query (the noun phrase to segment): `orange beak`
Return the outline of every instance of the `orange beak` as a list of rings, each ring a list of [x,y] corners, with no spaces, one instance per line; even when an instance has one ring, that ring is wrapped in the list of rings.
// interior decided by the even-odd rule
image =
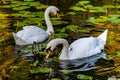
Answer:
[[[59,20],[60,18],[59,13],[56,14],[56,15]]]
[[[46,56],[47,59],[51,53],[50,49],[49,51],[48,49]]]

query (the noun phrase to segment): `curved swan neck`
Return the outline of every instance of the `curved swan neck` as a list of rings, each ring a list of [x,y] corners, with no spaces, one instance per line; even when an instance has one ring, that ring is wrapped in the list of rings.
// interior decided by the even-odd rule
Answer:
[[[60,60],[68,60],[68,51],[69,45],[67,41],[68,40],[62,39],[60,43],[59,41],[58,44],[63,44],[63,47],[61,55],[59,57]]]
[[[52,8],[47,8],[45,12],[45,20],[47,27],[47,31],[50,35],[50,32],[54,32],[52,24],[50,20],[49,15],[51,11],[49,10]]]

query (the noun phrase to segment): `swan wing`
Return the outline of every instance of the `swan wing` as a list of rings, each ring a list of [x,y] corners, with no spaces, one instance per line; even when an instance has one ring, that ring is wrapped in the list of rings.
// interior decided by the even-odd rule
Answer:
[[[38,43],[41,42],[45,41],[49,36],[49,34],[43,30],[41,30],[38,32],[39,33],[34,36],[31,36],[30,42],[33,42],[34,41]]]
[[[45,31],[42,29],[35,26],[25,26],[24,29],[24,33],[22,37],[20,38],[27,42],[31,43],[31,45],[34,41],[37,42],[41,42],[48,38],[49,34]]]
[[[102,34],[97,37],[99,46],[101,49],[104,49],[104,45],[106,44],[107,36],[108,30],[106,29]]]
[[[32,25],[30,26],[25,26],[24,25],[23,30],[26,30],[31,29],[29,30],[35,29],[39,29],[39,27]]]
[[[70,45],[68,55],[69,59],[78,59],[88,57],[96,54],[101,52],[101,48],[98,43],[99,43],[99,40],[96,38],[90,37],[88,38],[82,38],[75,41]]]
[[[106,43],[108,30],[107,28],[102,34],[97,37],[97,38],[103,42],[105,45]]]
[[[30,43],[27,43],[27,42],[23,40],[19,37],[13,32],[13,37],[15,41],[16,45],[28,45]]]

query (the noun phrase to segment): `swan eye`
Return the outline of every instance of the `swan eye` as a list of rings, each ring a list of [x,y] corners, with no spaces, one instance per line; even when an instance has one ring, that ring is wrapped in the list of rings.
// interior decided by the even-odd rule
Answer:
[[[60,11],[56,10],[57,13],[60,13]]]
[[[52,31],[50,31],[50,34],[54,34],[54,32]]]
[[[101,48],[101,53],[104,52],[103,48],[102,50]]]
[[[51,45],[50,47],[46,49],[46,53],[48,51],[51,51]]]
[[[73,47],[70,47],[69,50],[72,51],[73,49]]]

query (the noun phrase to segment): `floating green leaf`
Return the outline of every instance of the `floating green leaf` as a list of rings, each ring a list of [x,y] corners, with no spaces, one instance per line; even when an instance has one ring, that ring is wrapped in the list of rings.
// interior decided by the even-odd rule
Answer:
[[[33,12],[32,15],[36,15],[34,16],[38,17],[44,18],[44,12]]]
[[[75,15],[77,13],[73,12],[68,12],[67,14],[71,15]]]
[[[65,74],[68,74],[72,72],[73,71],[67,70],[63,70],[61,71]]]
[[[116,8],[120,8],[120,5],[117,5]]]
[[[29,6],[21,6],[19,7],[14,7],[13,10],[19,10],[17,11],[27,9],[31,7]]]
[[[9,5],[3,5],[5,6],[0,6],[0,8],[11,8],[11,6]]]
[[[82,74],[78,74],[80,75],[77,75],[77,79],[89,80],[92,80],[92,77],[91,76],[87,76]]]
[[[18,69],[20,67],[18,66],[10,66],[10,68],[14,69]]]
[[[70,30],[75,32],[78,31],[78,27],[80,26],[74,25],[69,25],[65,27],[67,28],[65,29]]]
[[[59,31],[62,33],[63,33],[67,30],[64,28],[63,28]]]
[[[120,56],[120,51],[115,52],[116,55],[119,56]]]
[[[90,1],[79,1],[77,4],[77,5],[81,5],[79,6],[84,5],[90,3]]]
[[[98,12],[106,12],[106,10],[101,7],[96,6],[95,8],[94,6],[95,11]]]
[[[40,55],[46,55],[46,52],[44,51],[40,51]]]
[[[32,2],[28,5],[33,6],[39,6],[41,4],[38,2]]]
[[[85,6],[90,9],[94,9],[94,6],[93,6],[89,4]]]
[[[0,43],[5,42],[5,40],[0,40]]]
[[[90,22],[94,23],[95,21],[95,17],[91,17],[86,21],[88,22]]]
[[[34,69],[29,70],[31,74],[42,73],[49,73],[53,70],[50,68],[43,68],[39,67]]]
[[[6,25],[5,25],[1,23],[0,24],[0,28],[6,28]]]
[[[35,1],[33,0],[23,0],[26,1]]]
[[[18,4],[16,3],[21,3],[21,1],[12,1],[11,3]]]
[[[44,9],[48,7],[49,6],[41,4],[37,6],[35,6],[37,10],[38,9]]]
[[[51,18],[52,24],[54,25],[67,24],[69,22],[59,20],[56,18]]]
[[[68,37],[68,34],[66,33],[56,33],[55,36],[57,38],[64,38]]]
[[[20,3],[16,3],[19,4],[21,6],[28,6],[30,2],[18,2]]]
[[[84,33],[89,33],[89,30],[85,29],[81,29],[83,30],[79,30],[79,32]]]
[[[107,19],[113,23],[120,23],[120,18],[119,20],[120,15],[112,14],[114,15],[108,15],[109,19]]]
[[[115,8],[115,6],[111,5],[105,5],[102,7],[106,9],[109,8]]]
[[[86,11],[84,8],[76,6],[74,6],[69,9],[71,9],[77,11]]]

